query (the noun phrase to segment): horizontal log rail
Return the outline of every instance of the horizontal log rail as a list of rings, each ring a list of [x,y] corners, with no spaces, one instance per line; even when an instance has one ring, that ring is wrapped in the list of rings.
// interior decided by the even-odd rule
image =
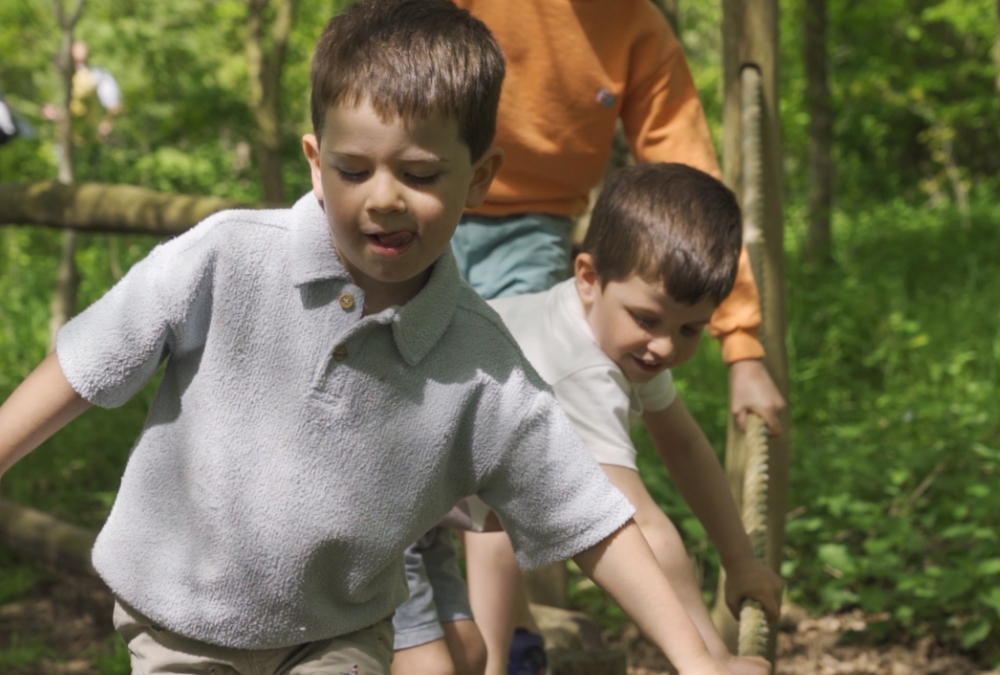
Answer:
[[[41,511],[0,498],[0,543],[12,549],[77,573],[97,576],[91,563],[91,552],[96,536],[96,532],[69,524]]]
[[[190,228],[211,214],[228,208],[259,208],[259,206],[243,204],[217,197],[182,195],[160,192],[131,185],[92,183],[63,184],[54,181],[31,183],[0,183],[0,225],[33,225],[90,232],[146,234],[164,237],[178,234]]]

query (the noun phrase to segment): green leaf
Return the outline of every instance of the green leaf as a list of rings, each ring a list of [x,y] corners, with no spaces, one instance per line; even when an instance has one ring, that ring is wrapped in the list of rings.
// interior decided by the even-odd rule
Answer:
[[[978,600],[992,609],[1000,616],[1000,587],[991,587],[988,591],[977,596]]]
[[[982,561],[977,565],[976,572],[976,576],[992,576],[1000,573],[1000,557]]]
[[[846,546],[839,544],[824,544],[820,546],[818,551],[819,559],[831,567],[845,574],[853,574],[856,570],[856,566]]]
[[[991,622],[987,619],[982,619],[980,621],[963,626],[960,632],[962,648],[966,649],[970,648],[980,643],[988,637],[992,628]]]

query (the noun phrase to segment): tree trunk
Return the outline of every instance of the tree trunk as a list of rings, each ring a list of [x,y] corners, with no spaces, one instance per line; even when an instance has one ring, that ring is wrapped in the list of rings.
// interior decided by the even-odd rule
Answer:
[[[808,232],[805,252],[807,261],[818,263],[827,262],[831,256],[831,217],[833,194],[834,168],[832,155],[833,133],[833,117],[828,77],[827,22],[826,0],[805,0],[805,60],[807,83],[807,107],[809,115],[808,176]]]
[[[248,63],[250,90],[250,107],[255,121],[257,153],[265,202],[276,204],[285,203],[285,193],[282,169],[281,96],[281,77],[286,56],[297,0],[280,0],[271,30],[271,51],[267,52],[264,45],[265,13],[269,5],[269,0],[248,0],[246,52]]]
[[[72,55],[73,31],[83,9],[84,0],[78,0],[72,13],[67,15],[60,0],[52,0],[53,9],[62,31],[61,47],[56,60],[56,68],[61,77],[63,106],[57,129],[58,144],[61,149],[58,159],[58,180],[67,185],[74,182],[73,161],[73,124],[71,107],[72,83],[75,67]],[[76,244],[76,233],[68,230],[63,233],[62,248],[53,298],[50,307],[49,336],[49,350],[54,349],[57,331],[67,322],[74,312],[79,282],[79,275],[75,260]]]
[[[192,227],[213,213],[229,208],[253,208],[216,197],[202,197],[162,193],[134,186],[81,183],[66,185],[53,181],[37,183],[0,183],[0,225],[37,225],[92,232],[146,234],[161,236],[176,235]]]
[[[996,0],[996,30],[994,48],[994,61],[996,69],[995,86],[996,91],[999,97],[1000,95],[1000,0]]]

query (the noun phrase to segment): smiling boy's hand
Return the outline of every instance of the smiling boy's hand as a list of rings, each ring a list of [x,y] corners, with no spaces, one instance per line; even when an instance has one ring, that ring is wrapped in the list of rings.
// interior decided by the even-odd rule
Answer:
[[[748,558],[747,561],[726,567],[726,582],[725,586],[726,604],[735,617],[739,617],[741,603],[747,599],[754,599],[760,602],[769,621],[776,621],[780,616],[780,610],[783,582],[777,574],[762,562],[754,558]]]
[[[768,426],[769,436],[777,436],[784,432],[779,418],[787,403],[773,381],[762,361],[755,359],[735,361],[729,366],[730,378],[730,409],[740,430],[746,430],[747,415],[751,412],[758,414]]]

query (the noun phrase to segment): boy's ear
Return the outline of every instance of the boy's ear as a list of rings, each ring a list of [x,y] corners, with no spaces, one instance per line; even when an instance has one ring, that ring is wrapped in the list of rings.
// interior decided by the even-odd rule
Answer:
[[[319,200],[321,204],[324,203],[324,198],[322,181],[322,177],[320,169],[321,162],[320,155],[320,142],[314,134],[305,134],[302,138],[302,145],[305,156],[309,165],[314,196]]]
[[[574,262],[574,271],[575,283],[578,295],[587,312],[594,303],[601,290],[600,281],[597,274],[592,255],[584,252],[578,254]]]
[[[491,184],[504,162],[504,151],[499,146],[491,146],[484,153],[472,166],[473,175],[467,196],[465,208],[476,208],[482,204],[485,199]]]

